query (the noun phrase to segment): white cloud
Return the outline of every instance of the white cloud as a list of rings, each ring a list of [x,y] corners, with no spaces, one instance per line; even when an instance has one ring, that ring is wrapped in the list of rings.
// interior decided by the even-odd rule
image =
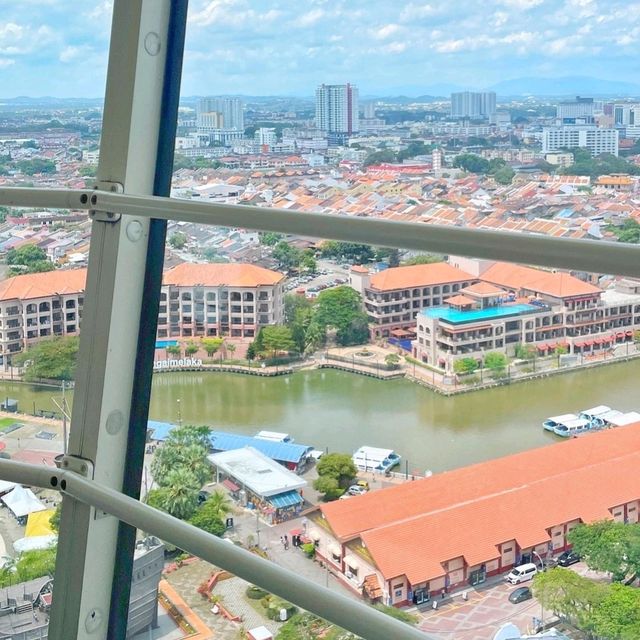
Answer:
[[[545,0],[500,0],[500,3],[505,6],[518,10],[525,11],[533,8],[537,6],[542,4]]]
[[[82,59],[86,59],[93,51],[92,47],[88,45],[83,45],[81,46],[67,46],[59,53],[59,60],[64,63],[74,62]]]
[[[315,9],[303,14],[297,18],[294,22],[295,25],[301,27],[308,27],[314,25],[324,17],[325,17],[326,13],[323,9]]]
[[[11,66],[16,63],[14,59],[4,58],[0,58],[0,68],[5,68]]]
[[[404,7],[400,15],[400,22],[411,22],[415,20],[420,20],[433,15],[436,11],[431,4],[415,4],[411,3]]]
[[[387,53],[395,54],[404,52],[407,48],[407,42],[392,42],[387,44],[382,47],[382,50]]]
[[[86,17],[92,20],[102,20],[111,18],[113,11],[113,0],[103,0],[98,2],[94,7],[85,13]]]
[[[401,27],[396,24],[391,23],[372,30],[371,34],[375,39],[379,39],[381,40],[386,39],[396,34],[400,31]]]

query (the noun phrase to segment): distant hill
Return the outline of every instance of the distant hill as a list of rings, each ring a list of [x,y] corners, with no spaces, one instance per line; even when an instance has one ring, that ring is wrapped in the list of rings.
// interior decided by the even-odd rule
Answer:
[[[531,96],[574,96],[578,95],[610,97],[621,96],[640,96],[640,84],[625,81],[605,80],[587,76],[568,76],[555,78],[525,77],[502,81],[488,88],[502,97]]]

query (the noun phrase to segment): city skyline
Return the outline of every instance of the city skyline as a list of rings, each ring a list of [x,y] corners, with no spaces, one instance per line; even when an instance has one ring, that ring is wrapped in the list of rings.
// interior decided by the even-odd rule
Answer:
[[[460,89],[489,89],[507,78],[552,78],[584,75],[584,71],[604,81],[625,81],[638,75],[633,46],[640,28],[640,8],[614,0],[605,4],[600,0],[566,0],[560,4],[545,0],[496,0],[489,9],[469,1],[455,3],[404,1],[391,6],[379,0],[374,6],[361,0],[331,2],[312,0],[299,8],[278,0],[190,0],[182,95],[230,94],[311,96],[317,84],[350,82],[360,86],[361,96],[419,92],[440,87],[439,96]],[[31,10],[2,1],[4,22],[0,30],[0,68],[3,80],[3,97],[19,96],[95,97],[103,95],[111,14],[110,0],[88,0],[79,5],[55,0],[25,0]]]

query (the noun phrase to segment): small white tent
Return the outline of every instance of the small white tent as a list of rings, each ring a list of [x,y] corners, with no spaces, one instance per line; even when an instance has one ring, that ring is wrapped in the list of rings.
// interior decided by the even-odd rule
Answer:
[[[30,513],[44,510],[48,507],[44,506],[29,488],[26,489],[19,485],[11,491],[0,498],[17,518],[26,516]]]

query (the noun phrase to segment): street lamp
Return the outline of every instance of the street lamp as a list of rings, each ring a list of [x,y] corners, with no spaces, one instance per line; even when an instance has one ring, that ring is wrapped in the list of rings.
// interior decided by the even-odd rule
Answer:
[[[545,567],[545,566],[543,558],[534,550],[532,550],[532,555],[538,558],[539,562],[540,560],[541,569],[544,573]],[[541,603],[541,621],[542,629],[544,630],[545,623],[544,620],[544,606],[542,602]]]
[[[181,401],[179,397],[176,401],[177,403],[177,416],[178,426],[182,426],[181,406]]]

